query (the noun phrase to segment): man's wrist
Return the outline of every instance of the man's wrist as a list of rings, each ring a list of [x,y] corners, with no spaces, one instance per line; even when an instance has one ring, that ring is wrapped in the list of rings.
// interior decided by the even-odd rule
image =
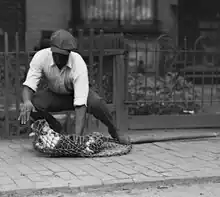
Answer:
[[[32,101],[28,99],[27,99],[23,101],[23,103],[28,104],[32,104]]]

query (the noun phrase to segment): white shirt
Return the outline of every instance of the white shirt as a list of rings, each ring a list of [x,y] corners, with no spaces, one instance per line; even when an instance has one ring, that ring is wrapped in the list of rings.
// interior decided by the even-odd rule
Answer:
[[[68,62],[66,66],[61,70],[56,66],[53,60],[52,53],[50,48],[46,48],[37,52],[30,63],[30,67],[25,81],[23,85],[27,86],[33,90],[36,91],[41,78],[43,73],[44,74],[48,82],[49,89],[55,93],[64,94],[71,94],[70,90],[74,91],[74,103],[73,101],[74,106],[87,105],[87,101],[89,89],[89,85],[88,74],[87,66],[82,57],[78,53],[74,52],[70,53]]]

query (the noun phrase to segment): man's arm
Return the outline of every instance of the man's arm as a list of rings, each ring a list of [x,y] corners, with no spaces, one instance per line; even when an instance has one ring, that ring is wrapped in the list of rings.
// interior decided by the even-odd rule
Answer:
[[[30,63],[30,67],[27,74],[25,81],[23,84],[24,87],[23,90],[22,94],[23,102],[27,102],[31,101],[33,94],[37,89],[37,87],[40,81],[42,74],[42,62],[44,58],[45,55],[44,54],[42,51],[40,51],[35,54]]]
[[[36,53],[32,60],[30,64],[30,67],[27,74],[25,82],[23,83],[24,87],[23,89],[22,96],[23,104],[21,105],[20,112],[18,119],[21,123],[22,124],[26,124],[29,120],[31,112],[32,111],[34,110],[34,107],[31,100],[32,100],[33,93],[35,92],[39,83],[41,76],[42,72],[41,63],[42,59],[42,55],[38,53]]]
[[[34,91],[30,88],[26,86],[23,87],[22,98],[24,103],[27,102],[31,101],[34,93]]]
[[[75,122],[75,133],[78,135],[82,135],[84,130],[86,114],[87,104],[88,95],[89,91],[89,87],[88,72],[87,67],[84,61],[81,56],[78,56],[77,59],[77,66],[79,66],[81,72],[74,81],[74,104],[76,117]]]

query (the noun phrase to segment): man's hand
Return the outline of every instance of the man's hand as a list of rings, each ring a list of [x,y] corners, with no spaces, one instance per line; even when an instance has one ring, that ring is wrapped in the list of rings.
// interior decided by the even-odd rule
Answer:
[[[29,122],[31,112],[35,110],[33,105],[31,101],[27,101],[25,102],[21,105],[19,118],[17,119],[21,122],[20,123],[24,125],[25,124],[27,124],[28,120]]]

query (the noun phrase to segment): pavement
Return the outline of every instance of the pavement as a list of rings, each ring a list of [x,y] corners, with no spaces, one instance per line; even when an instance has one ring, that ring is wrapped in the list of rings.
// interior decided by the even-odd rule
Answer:
[[[207,183],[209,184],[204,184],[184,185],[178,186],[180,185],[168,187],[159,188],[161,187],[155,188],[151,188],[153,187],[142,189],[138,188],[134,188],[123,190],[103,191],[95,190],[87,192],[74,193],[58,192],[54,192],[49,194],[47,193],[40,193],[32,195],[31,197],[85,197],[137,197],[187,197],[185,196],[192,197],[202,197],[200,196],[209,197],[219,197],[220,191],[220,184],[218,183]],[[24,197],[28,197],[26,196],[21,196]],[[3,196],[1,197],[5,197],[7,196]]]
[[[118,157],[98,158],[47,158],[39,154],[33,150],[31,140],[27,139],[1,140],[0,143],[0,196],[3,196],[4,192],[16,193],[23,192],[35,192],[45,190],[51,191],[55,189],[66,190],[86,190],[86,188],[107,188],[139,184],[160,185],[185,182],[186,183],[196,181],[220,181],[220,139],[215,139],[206,139],[198,141],[179,141],[143,144],[139,145],[134,145],[132,152],[130,154]]]

